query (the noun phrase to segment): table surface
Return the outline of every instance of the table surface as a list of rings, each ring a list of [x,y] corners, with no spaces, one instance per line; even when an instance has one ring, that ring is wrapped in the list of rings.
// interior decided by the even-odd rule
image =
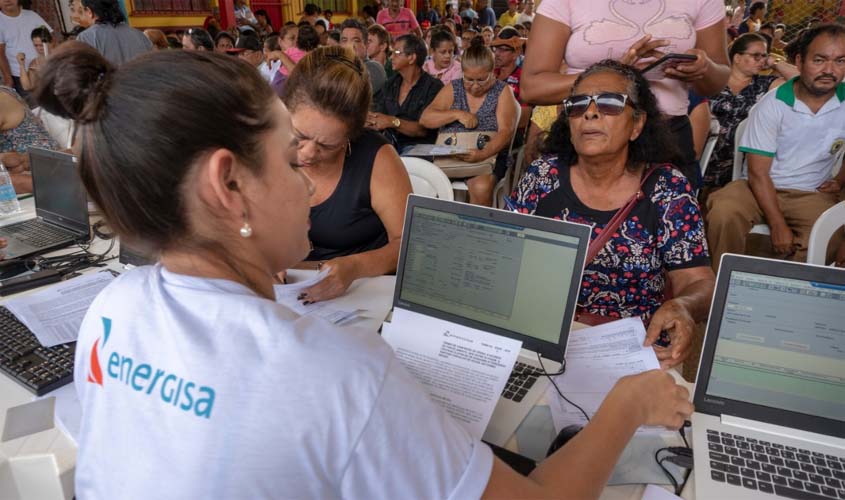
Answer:
[[[26,482],[25,491],[18,491],[20,498],[71,499],[74,493],[74,474],[76,455],[76,443],[57,426],[48,430],[0,443],[0,492],[4,492],[4,485],[14,484],[16,480],[12,476],[16,474],[18,484]],[[391,307],[395,278],[387,276],[376,278],[355,281],[345,296],[336,300],[338,305],[344,308],[366,309],[366,313],[350,325],[356,327],[377,331]],[[36,399],[32,394],[4,375],[0,375],[0,430],[5,424],[6,410],[11,407],[26,403]],[[600,497],[605,500],[633,500],[642,498],[644,485],[607,486]],[[0,226],[34,217],[34,201],[30,198],[21,201],[22,213],[0,220]],[[314,271],[291,270],[288,276],[297,281],[313,275]],[[117,262],[118,244],[109,254],[116,256],[108,262],[108,268],[120,271],[124,268]],[[108,248],[109,242],[95,239],[91,247],[92,252],[103,252]],[[691,476],[683,495],[687,500],[694,497],[694,477]],[[515,435],[506,446],[513,450],[518,450]],[[75,251],[75,246],[54,253]],[[97,272],[102,268],[93,268],[85,272]],[[11,463],[15,464],[16,473],[12,473]],[[22,480],[21,475],[27,476],[29,480]]]

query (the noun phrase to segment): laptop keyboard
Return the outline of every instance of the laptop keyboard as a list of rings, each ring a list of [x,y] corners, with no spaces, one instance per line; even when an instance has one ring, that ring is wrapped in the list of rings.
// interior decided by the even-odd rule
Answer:
[[[793,499],[834,499],[845,500],[845,458],[746,437],[708,429],[706,432],[709,452],[711,478],[715,481]]]
[[[68,232],[59,228],[44,223],[35,219],[8,226],[3,229],[7,234],[12,235],[17,239],[36,247],[45,247],[67,241],[70,236]]]
[[[49,347],[42,346],[33,333],[14,316],[7,308],[0,306],[0,370],[30,391],[40,396],[73,381],[73,374],[75,343],[70,343]]]
[[[512,400],[517,403],[521,402],[529,390],[536,382],[542,372],[536,368],[527,364],[517,361],[513,370],[510,375],[507,383],[502,393],[502,397]]]

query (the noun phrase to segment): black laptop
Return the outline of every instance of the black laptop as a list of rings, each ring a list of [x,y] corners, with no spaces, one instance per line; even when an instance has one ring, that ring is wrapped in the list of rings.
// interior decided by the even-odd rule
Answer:
[[[28,148],[33,184],[33,192],[36,211],[36,218],[0,227],[0,237],[7,239],[7,247],[3,250],[6,259],[18,258],[41,253],[90,240],[90,233],[87,196],[78,173],[76,156],[70,154],[37,148]]]

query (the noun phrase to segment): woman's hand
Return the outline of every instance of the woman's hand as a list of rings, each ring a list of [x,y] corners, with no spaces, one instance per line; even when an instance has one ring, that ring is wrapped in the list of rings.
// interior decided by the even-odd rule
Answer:
[[[393,118],[381,113],[369,112],[367,118],[367,120],[365,125],[369,128],[374,129],[380,131],[392,127],[393,123]]]
[[[695,409],[689,401],[689,393],[687,389],[677,384],[671,375],[661,370],[651,370],[639,374],[624,377],[619,380],[609,394],[608,398],[613,397],[628,398],[624,405],[637,415],[642,425],[658,425],[673,429],[679,429]]]
[[[468,129],[472,129],[476,128],[478,124],[478,120],[476,116],[471,113],[464,111],[456,110],[456,120],[460,122],[464,127]]]
[[[23,66],[25,63],[26,58],[26,54],[21,52],[16,55],[16,59],[19,64]]]
[[[664,72],[667,77],[686,82],[692,82],[704,78],[711,64],[711,60],[705,51],[700,49],[689,49],[686,54],[696,55],[696,60],[686,63],[681,63],[674,67],[667,67]]]
[[[318,283],[304,290],[298,299],[303,301],[306,305],[315,302],[332,299],[344,294],[355,278],[355,272],[353,260],[349,257],[341,257],[324,262],[319,267],[320,271],[328,274]]]
[[[653,58],[658,59],[665,54],[658,49],[669,45],[669,41],[661,39],[652,40],[652,35],[648,34],[643,37],[632,45],[618,61],[624,64],[634,66],[641,69],[647,64],[638,64],[641,59],[646,58]]]
[[[0,154],[0,161],[2,161],[4,165],[10,173],[22,173],[30,170],[29,166],[28,155],[22,153],[12,152]]]
[[[695,321],[685,307],[678,300],[668,300],[657,310],[651,320],[645,340],[644,345],[653,347],[663,369],[670,368],[682,363],[689,356],[691,347]],[[653,346],[664,329],[669,334],[670,342],[668,347]]]
[[[479,163],[488,157],[480,150],[474,150],[467,153],[455,156],[460,160],[469,163]]]

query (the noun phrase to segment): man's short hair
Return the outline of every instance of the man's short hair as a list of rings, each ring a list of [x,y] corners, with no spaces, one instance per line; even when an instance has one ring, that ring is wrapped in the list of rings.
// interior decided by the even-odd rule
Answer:
[[[406,34],[397,38],[396,43],[404,42],[404,54],[409,55],[416,55],[415,64],[420,68],[422,68],[425,62],[428,52],[424,41],[415,35],[411,34]]]
[[[373,24],[367,28],[368,36],[374,36],[378,37],[380,45],[382,43],[390,45],[390,35],[388,31],[382,25],[378,24]]]
[[[359,31],[363,40],[366,40],[367,36],[367,31],[362,23],[353,18],[349,18],[344,20],[340,27],[341,32],[346,29],[355,29]]]
[[[812,28],[807,29],[802,32],[798,41],[798,50],[803,62],[807,55],[811,43],[818,37],[823,35],[827,35],[831,37],[845,37],[845,26],[840,24],[828,23],[826,24],[821,24]]]
[[[765,9],[767,3],[760,1],[756,2],[754,2],[751,6],[749,11],[752,16],[756,11],[757,11],[761,9]]]

